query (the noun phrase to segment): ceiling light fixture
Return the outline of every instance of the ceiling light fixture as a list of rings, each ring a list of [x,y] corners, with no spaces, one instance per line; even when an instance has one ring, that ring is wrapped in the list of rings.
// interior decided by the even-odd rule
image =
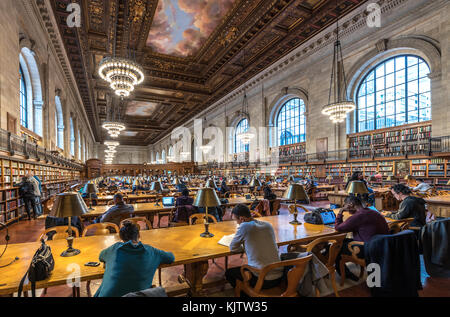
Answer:
[[[345,73],[342,52],[341,44],[339,40],[339,15],[337,21],[337,27],[336,32],[337,36],[334,45],[333,59],[328,102],[329,103],[322,108],[322,114],[329,116],[329,119],[334,123],[340,123],[344,121],[349,113],[356,109],[355,103],[348,98],[347,91],[347,86]],[[333,102],[332,99],[332,93],[333,95]]]

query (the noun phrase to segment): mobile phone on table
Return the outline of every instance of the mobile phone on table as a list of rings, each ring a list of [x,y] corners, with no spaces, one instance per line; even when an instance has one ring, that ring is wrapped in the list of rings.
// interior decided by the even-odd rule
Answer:
[[[84,264],[86,265],[84,266],[89,266],[96,267],[100,265],[100,263],[98,262],[89,262]]]

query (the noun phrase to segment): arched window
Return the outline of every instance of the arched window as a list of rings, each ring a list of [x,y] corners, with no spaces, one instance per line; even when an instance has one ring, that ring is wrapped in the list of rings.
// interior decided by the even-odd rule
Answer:
[[[41,136],[43,135],[43,107],[41,82],[38,65],[33,52],[28,47],[23,47],[20,52],[19,57],[20,89],[20,124],[24,127],[32,131]]]
[[[166,153],[164,149],[162,152],[162,163],[166,163]]]
[[[70,153],[73,157],[75,154],[75,138],[74,127],[73,120],[70,116]]]
[[[249,151],[249,144],[246,144],[242,142],[239,137],[240,134],[243,133],[247,132],[249,128],[248,119],[244,118],[245,119],[240,120],[236,127],[235,131],[234,140],[234,153],[238,153],[247,152]]]
[[[391,58],[379,64],[370,71],[363,80],[357,90],[357,109],[355,113],[356,132],[361,132],[423,121],[431,120],[431,99],[430,80],[427,75],[431,72],[428,65],[422,58],[412,55],[403,55]]]
[[[303,100],[299,98],[293,98],[284,103],[278,113],[276,121],[277,132],[278,142],[279,145],[287,145],[301,142],[305,142],[306,138],[306,130],[305,109],[305,105]]]
[[[64,125],[62,107],[60,100],[60,99],[57,95],[55,98],[55,119],[56,139],[57,145],[60,149],[64,149]]]
[[[20,73],[20,124],[26,128],[28,128],[28,115],[27,94],[25,80],[23,71],[21,65],[19,69]]]
[[[156,154],[156,163],[159,164],[160,164],[160,155],[158,151]]]

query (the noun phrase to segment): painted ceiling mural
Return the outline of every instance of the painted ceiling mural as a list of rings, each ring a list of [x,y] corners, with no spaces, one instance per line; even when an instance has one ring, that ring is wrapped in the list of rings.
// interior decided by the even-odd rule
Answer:
[[[159,53],[184,57],[195,54],[208,37],[220,23],[222,19],[230,10],[236,0],[160,0],[155,15],[153,23],[150,29],[147,45],[151,47]]]
[[[132,101],[128,103],[128,106],[126,111],[126,115],[129,116],[149,117],[156,109],[158,105],[157,103],[151,102]]]

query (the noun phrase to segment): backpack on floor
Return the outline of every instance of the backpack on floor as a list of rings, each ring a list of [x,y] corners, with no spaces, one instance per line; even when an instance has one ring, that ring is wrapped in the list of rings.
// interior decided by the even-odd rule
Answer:
[[[18,297],[21,297],[24,283],[27,277],[31,283],[31,287],[32,297],[36,297],[35,290],[36,282],[47,279],[50,275],[54,268],[54,260],[50,246],[46,245],[44,240],[42,238],[41,245],[34,255],[28,270],[23,277],[20,282],[18,292]]]

